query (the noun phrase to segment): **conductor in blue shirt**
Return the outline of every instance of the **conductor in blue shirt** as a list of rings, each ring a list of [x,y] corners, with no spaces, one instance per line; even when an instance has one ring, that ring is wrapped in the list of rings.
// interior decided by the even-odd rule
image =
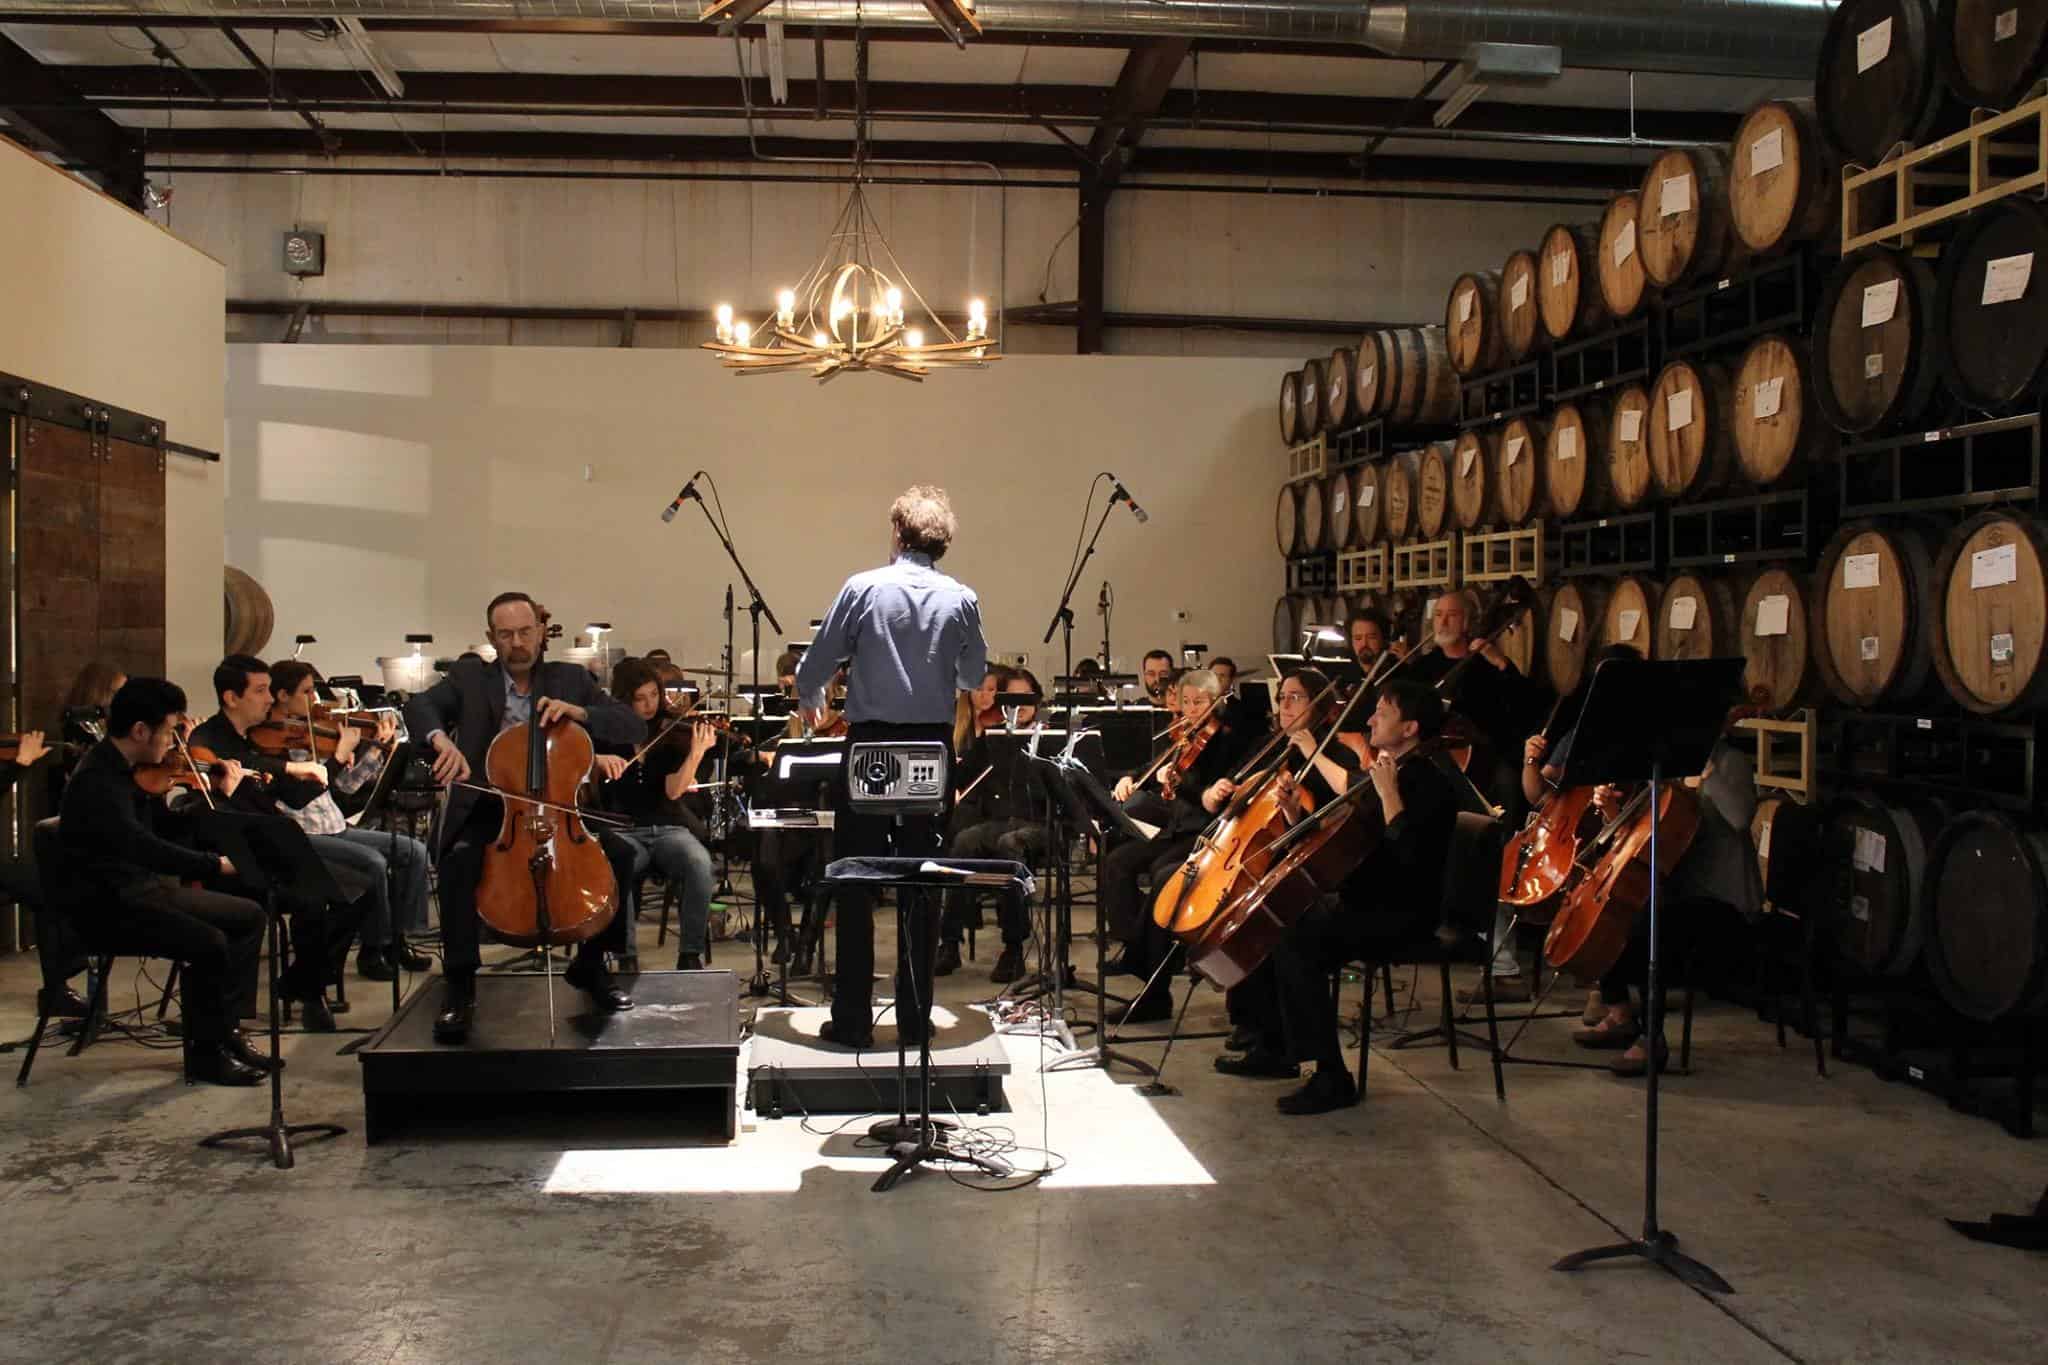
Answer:
[[[975,592],[935,568],[957,534],[957,520],[944,489],[917,484],[900,495],[891,506],[892,558],[888,566],[856,574],[844,583],[796,671],[797,692],[807,726],[821,723],[827,688],[842,664],[849,665],[844,711],[850,743],[910,739],[949,742],[958,696],[977,687],[985,673],[987,651]],[[820,1030],[824,1040],[862,1049],[872,1045],[873,891],[841,887],[837,892],[837,968],[831,1020]],[[939,902],[929,893],[907,890],[896,981],[897,1023],[907,1044],[915,1046],[928,1035]],[[843,781],[836,792],[835,845],[840,856],[913,856],[941,851],[945,816],[905,815],[897,827],[890,817],[851,813]]]

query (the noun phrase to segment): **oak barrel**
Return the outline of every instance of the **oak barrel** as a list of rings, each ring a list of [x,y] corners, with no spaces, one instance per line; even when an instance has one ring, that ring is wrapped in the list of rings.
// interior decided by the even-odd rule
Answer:
[[[1992,109],[2006,110],[2024,99],[2034,83],[2048,73],[2048,6],[2033,0],[1941,0],[1935,34],[1938,69],[1950,94],[1965,104]]]
[[[1649,451],[1649,430],[1651,423],[1651,395],[1639,384],[1629,384],[1616,392],[1608,424],[1604,455],[1607,484],[1613,503],[1625,512],[1641,507],[1649,497],[1653,483]]]
[[[1879,163],[1897,144],[1924,142],[1939,118],[1946,119],[1935,51],[1933,15],[1927,0],[1843,0],[1831,16],[1823,41],[1815,86],[1816,108],[1825,136],[1841,158],[1868,167]]]
[[[1607,476],[1608,409],[1589,399],[1560,404],[1551,414],[1543,446],[1543,481],[1546,504],[1551,514],[1564,520],[1591,514],[1603,509],[1608,501]]]
[[[2005,511],[1987,511],[1956,527],[1944,541],[1934,571],[1937,606],[1934,622],[1933,658],[1936,669],[1949,694],[1965,709],[1986,715],[2037,708],[2048,693],[2048,668],[2044,668],[2044,618],[2048,618],[2048,532],[2032,517]]]
[[[1384,478],[1386,466],[1380,463],[1357,465],[1351,472],[1351,511],[1353,525],[1352,548],[1361,549],[1368,548],[1384,537]]]
[[[1522,526],[1541,511],[1543,496],[1544,454],[1547,435],[1541,418],[1534,417],[1516,417],[1500,428],[1492,447],[1496,460],[1496,500],[1500,519],[1510,526]]]
[[[1821,411],[1814,395],[1804,341],[1783,335],[1770,333],[1753,341],[1744,352],[1735,371],[1729,413],[1739,474],[1750,482],[1765,488],[1804,470],[1806,464],[1829,456],[1835,445],[1834,429]]]
[[[1283,445],[1292,446],[1299,443],[1303,438],[1300,431],[1300,401],[1299,397],[1300,371],[1288,371],[1283,377],[1280,386],[1278,415]]]
[[[1387,368],[1380,382],[1388,390],[1383,409],[1388,422],[1396,428],[1445,425],[1457,417],[1459,400],[1458,374],[1451,361],[1448,335],[1442,327],[1430,326],[1387,330],[1382,335],[1381,363]]]
[[[1329,548],[1329,514],[1328,510],[1330,479],[1326,477],[1305,480],[1299,485],[1301,490],[1301,554],[1321,554]]]
[[[1560,583],[1548,600],[1544,633],[1544,653],[1550,686],[1561,695],[1570,693],[1584,679],[1595,636],[1600,629],[1606,604],[1607,586],[1597,579],[1579,578]]]
[[[1276,544],[1282,556],[1291,557],[1304,553],[1303,501],[1302,484],[1289,483],[1281,485],[1276,496],[1275,517]]]
[[[1774,710],[1785,710],[1809,700],[1818,682],[1818,672],[1813,660],[1808,587],[1802,576],[1775,567],[1759,574],[1750,584],[1742,602],[1739,626],[1740,651],[1745,661],[1743,694]]]
[[[1934,355],[1935,282],[1931,270],[1921,260],[1892,248],[1872,246],[1846,256],[1830,275],[1819,299],[1812,334],[1812,377],[1816,397],[1829,420],[1844,433],[1869,436],[1904,429],[1925,413],[1933,396],[1937,368]]]
[[[1417,505],[1420,480],[1420,453],[1415,451],[1396,452],[1383,466],[1381,499],[1384,510],[1382,532],[1388,541],[1404,541],[1415,535],[1417,530]]]
[[[2024,827],[2008,814],[1982,809],[1957,815],[1943,828],[1930,855],[1926,886],[1927,918],[1925,945],[1930,973],[1941,995],[1962,1015],[1986,1022],[2039,1013],[2048,1003],[2048,835]]]
[[[1500,272],[1500,299],[1502,338],[1507,362],[1513,364],[1523,362],[1536,348],[1545,335],[1541,323],[1539,297],[1539,267],[1535,253],[1518,249],[1507,257]]]
[[[1873,793],[1852,790],[1830,804],[1822,839],[1824,863],[1834,869],[1826,911],[1832,938],[1842,959],[1862,973],[1890,977],[1908,972],[1919,956],[1924,936],[1922,902],[1930,850],[1946,813],[1933,803],[1919,800],[1896,805]]]
[[[1297,594],[1286,594],[1277,599],[1274,610],[1272,629],[1272,645],[1274,653],[1289,653],[1297,651],[1301,643],[1300,626],[1306,605],[1306,598]]]
[[[1445,327],[1451,363],[1459,375],[1470,376],[1500,369],[1506,358],[1501,307],[1500,274],[1496,270],[1461,274],[1454,283],[1447,298]]]
[[[1707,279],[1727,267],[1735,256],[1730,244],[1740,245],[1730,226],[1727,183],[1728,155],[1718,147],[1668,148],[1651,163],[1639,188],[1637,215],[1638,247],[1647,276],[1654,285],[1669,289]]]
[[[1658,606],[1650,657],[1659,660],[1691,660],[1735,656],[1739,651],[1738,639],[1740,618],[1738,599],[1728,581],[1685,571],[1673,576],[1662,590]]]
[[[1324,542],[1326,549],[1340,553],[1358,547],[1357,528],[1354,512],[1358,477],[1365,467],[1359,466],[1352,469],[1339,471],[1330,476],[1326,490],[1325,505],[1328,530]]]
[[[224,566],[224,650],[230,654],[257,654],[264,648],[273,633],[275,619],[273,603],[266,591],[252,576],[234,566]]]
[[[1607,305],[1600,292],[1598,278],[1599,224],[1580,225],[1557,223],[1547,229],[1539,250],[1537,303],[1540,321],[1547,336],[1555,342],[1596,331],[1609,320]]]
[[[1451,445],[1446,442],[1434,442],[1418,451],[1413,499],[1416,532],[1426,539],[1436,539],[1444,534],[1450,514]]]
[[[1601,219],[1598,236],[1597,279],[1599,293],[1610,316],[1615,319],[1628,319],[1641,309],[1647,296],[1649,284],[1639,247],[1637,221],[1638,195],[1629,190],[1617,195],[1609,201]]]
[[[1658,594],[1656,587],[1647,579],[1634,575],[1622,575],[1614,579],[1606,598],[1595,643],[1600,648],[1615,644],[1631,645],[1646,659],[1652,656],[1652,640]]]
[[[1547,678],[1547,652],[1544,646],[1543,624],[1545,617],[1543,598],[1540,594],[1533,597],[1528,605],[1509,617],[1506,627],[1496,640],[1497,647],[1514,665],[1521,675],[1539,687],[1544,685]]]
[[[1384,348],[1390,345],[1387,330],[1377,330],[1363,334],[1354,352],[1352,378],[1352,403],[1361,420],[1384,414],[1391,397],[1391,387],[1384,382],[1387,371]]]
[[[1326,430],[1339,430],[1353,425],[1358,419],[1354,404],[1355,354],[1348,348],[1341,347],[1334,350],[1325,362],[1323,374],[1324,389],[1323,410],[1323,425]]]
[[[1660,372],[1652,391],[1647,443],[1652,475],[1660,491],[1669,498],[1685,499],[1728,486],[1736,469],[1735,449],[1730,420],[1730,386],[1725,369],[1714,363],[1691,360],[1673,361]]]
[[[1749,830],[1756,851],[1765,907],[1805,915],[1817,902],[1816,889],[1825,894],[1825,886],[1817,886],[1813,878],[1820,870],[1820,812],[1788,797],[1769,796],[1759,799]]]
[[[1772,99],[1752,107],[1738,129],[1730,149],[1729,210],[1735,236],[1750,253],[1763,256],[1803,241],[1823,239],[1840,232],[1840,167],[1824,139],[1811,99]]]
[[[1325,361],[1319,357],[1308,360],[1300,372],[1297,393],[1299,409],[1298,426],[1298,440],[1312,440],[1323,428],[1323,398]]]
[[[1846,705],[1867,707],[1908,701],[1924,693],[1931,674],[1934,621],[1938,611],[1929,536],[1917,523],[1860,523],[1842,527],[1823,550],[1815,575],[1811,605],[1814,660],[1829,691]]]
[[[1450,460],[1449,483],[1452,521],[1458,529],[1468,530],[1497,521],[1499,517],[1497,452],[1499,432],[1474,430],[1462,432],[1453,444]]]
[[[1969,407],[1994,413],[2036,409],[2048,394],[2048,277],[2048,209],[2028,198],[2012,197],[1989,205],[1967,217],[1941,254],[1934,316],[1942,374],[1949,391]]]

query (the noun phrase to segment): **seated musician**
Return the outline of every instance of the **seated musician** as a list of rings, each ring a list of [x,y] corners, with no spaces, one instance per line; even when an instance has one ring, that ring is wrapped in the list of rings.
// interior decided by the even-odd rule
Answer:
[[[1749,830],[1756,805],[1754,765],[1748,754],[1724,741],[1717,745],[1703,774],[1684,780],[1700,797],[1700,823],[1688,850],[1661,883],[1662,962],[1685,965],[1710,945],[1741,940],[1762,909],[1762,880]],[[1627,947],[1601,981],[1586,1011],[1586,1026],[1574,1031],[1574,1041],[1583,1047],[1621,1050],[1609,1069],[1623,1077],[1643,1076],[1652,1062],[1662,1069],[1668,1053],[1663,1039],[1645,1040],[1642,1015],[1647,1012],[1647,914],[1635,920]],[[1566,732],[1553,747],[1539,733],[1525,745],[1523,780],[1533,802],[1556,788],[1567,766],[1574,732]],[[1620,787],[1597,787],[1587,828],[1618,815],[1630,792]],[[1610,646],[1602,657],[1640,658],[1640,653],[1626,645]],[[1631,987],[1642,1000],[1640,1007],[1631,999]]]
[[[1354,611],[1347,620],[1346,633],[1351,655],[1369,677],[1388,647],[1387,631],[1384,620],[1373,611]]]
[[[1405,663],[1401,675],[1438,687],[1446,705],[1468,726],[1477,742],[1465,770],[1473,785],[1512,819],[1519,818],[1522,796],[1512,757],[1518,752],[1521,738],[1541,719],[1541,709],[1549,699],[1546,690],[1525,677],[1497,645],[1474,635],[1479,611],[1477,597],[1468,590],[1450,590],[1436,598],[1430,624],[1435,649]],[[1448,685],[1445,680],[1452,669],[1475,652],[1480,658]]]
[[[1228,781],[1245,749],[1241,738],[1221,729],[1206,742],[1187,773],[1178,773],[1171,760],[1160,770],[1177,772],[1168,782],[1174,794],[1145,808],[1161,817],[1156,821],[1133,817],[1160,827],[1157,834],[1142,841],[1126,841],[1109,850],[1102,860],[1099,898],[1109,934],[1125,945],[1122,955],[1108,966],[1110,971],[1143,977],[1148,985],[1124,1018],[1135,1023],[1171,1017],[1172,1002],[1166,965],[1175,945],[1170,935],[1154,923],[1151,902],[1139,883],[1148,870],[1155,890],[1185,861],[1199,834],[1229,799]],[[1216,676],[1205,669],[1187,672],[1177,690],[1187,733],[1200,731],[1221,698]],[[1120,779],[1115,792],[1129,810],[1133,809],[1131,779]]]
[[[988,734],[1007,728],[1007,718],[977,734],[960,766],[973,790],[956,800],[945,852],[963,859],[1005,859],[1035,866],[1045,849],[1045,812],[1029,775],[1017,764],[1007,768],[994,763],[988,751]],[[967,927],[979,927],[979,891],[966,887],[947,891],[935,975],[945,975],[960,969],[962,940]],[[995,983],[1007,983],[1022,975],[1023,949],[1030,932],[1023,905],[998,896],[998,912],[1003,948],[988,978]],[[1026,669],[1001,669],[1001,692],[991,695],[998,702],[1002,693],[1042,695],[1037,677]],[[1037,706],[1017,707],[1013,728],[1021,734],[1037,723]]]
[[[488,748],[502,731],[531,720],[544,726],[562,718],[587,726],[594,745],[635,745],[645,740],[647,727],[633,711],[604,693],[586,670],[572,663],[539,661],[547,630],[544,611],[524,592],[499,593],[486,608],[486,624],[498,655],[494,662],[461,658],[433,687],[407,700],[406,727],[434,749],[434,778],[451,787],[439,831],[438,882],[446,994],[433,1028],[436,1041],[454,1043],[466,1040],[476,1013],[475,978],[480,965],[480,928],[475,896],[487,848],[495,841],[501,824],[503,799],[472,784],[486,782]],[[627,920],[616,912],[606,929],[580,945],[564,980],[589,994],[600,1011],[631,1009],[632,998],[615,984],[603,955],[608,948],[623,951]]]
[[[351,826],[338,798],[363,798],[395,748],[397,715],[385,712],[371,737],[351,726],[340,726],[334,756],[326,762],[329,782],[301,805],[284,800],[281,811],[305,829],[325,863],[350,866],[367,887],[356,966],[358,975],[373,981],[391,981],[400,973],[420,973],[432,968],[432,959],[409,946],[405,933],[424,934],[428,928],[428,854],[424,844],[409,835]],[[319,685],[318,671],[307,661],[288,659],[275,662],[270,672],[271,706],[269,719],[281,723],[304,721]]]
[[[668,708],[656,670],[643,659],[627,658],[614,667],[610,692],[648,726],[644,748],[613,746],[595,758],[606,809],[632,819],[631,828],[606,828],[600,837],[620,889],[619,915],[627,924],[628,943],[637,914],[640,882],[651,868],[663,878],[677,906],[678,970],[702,970],[716,880],[710,852],[680,816],[682,801],[703,762],[719,741],[718,731],[707,722],[683,722]]]
[[[1258,1043],[1242,1057],[1218,1057],[1215,1067],[1228,1075],[1295,1076],[1300,1062],[1316,1067],[1305,1086],[1278,1099],[1277,1108],[1287,1114],[1314,1114],[1357,1104],[1358,1094],[1342,1053],[1330,974],[1345,963],[1403,951],[1432,937],[1441,917],[1442,886],[1455,828],[1457,799],[1448,775],[1416,750],[1440,733],[1444,708],[1433,689],[1412,679],[1396,678],[1382,686],[1369,726],[1376,757],[1366,772],[1372,785],[1354,818],[1380,821],[1385,828],[1378,842],[1330,899],[1301,918],[1272,954],[1269,971],[1256,972],[1241,988],[1246,1015],[1258,1020]]]
[[[1141,661],[1140,679],[1144,691],[1153,706],[1172,707],[1176,700],[1170,695],[1176,669],[1173,656],[1164,650],[1154,649],[1146,653]]]
[[[228,807],[259,815],[287,815],[325,793],[330,778],[327,765],[310,754],[297,760],[265,753],[248,736],[251,729],[270,718],[273,698],[269,664],[249,655],[229,655],[217,666],[213,679],[219,710],[193,730],[188,743],[210,749],[217,758],[238,762],[244,775],[222,783]],[[315,842],[316,852],[341,893],[340,903],[323,906],[294,901],[291,911],[293,962],[279,978],[278,992],[301,1006],[303,1028],[314,1033],[334,1030],[333,1008],[325,1000],[325,985],[340,978],[350,941],[367,915],[372,880],[353,849],[345,850],[338,839]],[[266,774],[271,781],[248,780],[250,773]]]
[[[26,861],[0,861],[0,894],[32,913],[42,979],[38,997],[38,1014],[54,1017],[85,1017],[88,1004],[69,984],[69,978],[86,968],[75,934],[66,917],[45,905],[35,868]],[[0,764],[0,798],[14,790],[21,775],[52,751],[40,731],[28,731],[18,736],[14,759]]]
[[[108,734],[80,762],[65,790],[60,815],[60,838],[78,900],[66,908],[81,940],[94,951],[167,957],[180,963],[186,1078],[224,1085],[255,1085],[267,1074],[271,1061],[241,1034],[236,1020],[255,1014],[258,968],[266,925],[264,909],[252,900],[184,883],[225,880],[236,873],[231,860],[169,841],[155,831],[164,804],[147,797],[134,780],[135,767],[163,762],[174,747],[174,729],[186,710],[183,690],[163,679],[139,677],[126,680],[109,705]],[[230,760],[224,774],[239,777],[239,768]]]

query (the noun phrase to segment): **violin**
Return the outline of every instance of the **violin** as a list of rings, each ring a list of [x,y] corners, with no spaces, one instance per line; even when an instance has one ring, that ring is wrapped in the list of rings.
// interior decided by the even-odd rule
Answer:
[[[225,770],[225,762],[205,746],[187,745],[176,755],[154,764],[138,765],[132,769],[132,776],[138,787],[151,796],[163,796],[174,788],[212,791],[216,780]],[[243,778],[266,786],[271,780],[270,774],[244,767]]]
[[[595,752],[589,731],[575,722],[563,717],[543,727],[531,720],[504,729],[493,740],[486,755],[486,779],[504,804],[500,830],[486,850],[475,897],[476,912],[502,939],[517,946],[534,947],[582,943],[602,932],[616,915],[619,899],[614,874],[599,842],[586,825],[576,797],[590,777]],[[537,605],[543,631],[532,677],[538,682],[548,639],[560,634]],[[536,685],[531,701],[536,716],[545,697]]]
[[[294,751],[310,751],[319,759],[332,758],[336,753],[341,730],[334,725],[312,724],[300,717],[291,717],[283,721],[265,720],[251,727],[245,737],[259,750],[273,756],[284,756]]]

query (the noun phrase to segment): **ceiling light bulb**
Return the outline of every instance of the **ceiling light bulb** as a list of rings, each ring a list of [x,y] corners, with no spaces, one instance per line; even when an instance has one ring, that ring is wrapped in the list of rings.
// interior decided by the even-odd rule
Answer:
[[[924,335],[921,329],[911,328],[905,334],[905,343],[908,348],[914,350],[922,348],[924,341]]]
[[[742,321],[735,324],[733,330],[738,343],[743,346],[749,344],[751,336],[751,327],[749,323]]]
[[[903,307],[903,296],[900,289],[892,287],[887,290],[885,295],[886,311],[892,315],[900,315]]]
[[[792,326],[795,302],[794,290],[784,289],[777,294],[777,320],[779,326],[786,329]]]
[[[825,332],[821,331],[815,331],[812,335],[811,341],[814,346],[821,348],[828,346],[828,338]]]
[[[978,298],[969,299],[968,312],[970,320],[975,321],[985,320],[986,310],[984,301]]]

